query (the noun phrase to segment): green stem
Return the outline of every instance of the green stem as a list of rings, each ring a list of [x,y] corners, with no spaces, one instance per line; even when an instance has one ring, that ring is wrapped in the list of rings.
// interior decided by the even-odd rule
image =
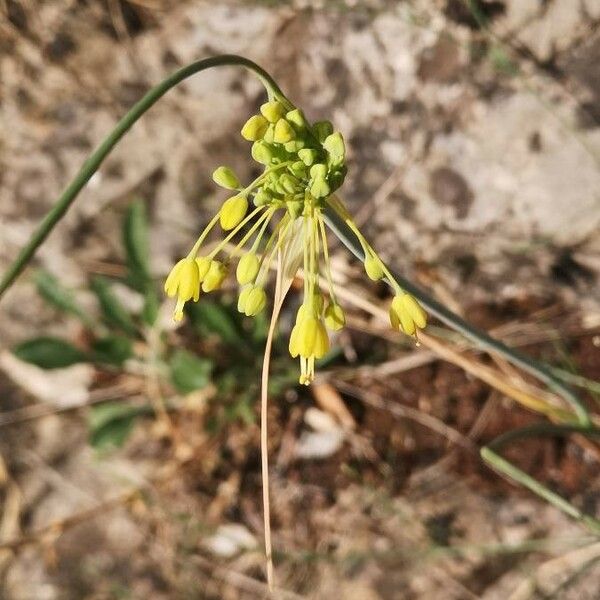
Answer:
[[[536,425],[515,429],[497,437],[487,446],[482,448],[480,452],[483,460],[496,470],[517,482],[570,516],[584,524],[596,533],[600,533],[600,520],[584,513],[574,506],[568,501],[545,486],[504,458],[498,453],[501,448],[511,442],[524,438],[540,436],[567,435],[573,433],[578,433],[587,437],[600,439],[600,429],[595,427],[571,424],[560,425],[556,424],[541,423]]]
[[[290,110],[293,106],[287,99],[271,76],[253,61],[237,55],[222,55],[195,62],[176,71],[152,89],[131,108],[85,163],[75,178],[64,191],[54,206],[47,214],[26,245],[4,274],[0,280],[0,298],[14,282],[32,258],[37,250],[55,226],[65,214],[78,195],[114,147],[143,114],[148,110],[166,93],[175,86],[192,75],[210,68],[224,66],[242,66],[254,73],[260,80],[266,89],[270,98],[276,98]]]
[[[584,426],[589,426],[591,421],[587,410],[575,394],[548,370],[534,359],[513,349],[486,333],[471,325],[447,308],[438,302],[427,293],[398,273],[391,271],[392,276],[404,290],[416,297],[427,311],[441,321],[473,342],[480,348],[502,356],[508,361],[534,376],[563,397],[572,408],[580,424]],[[328,225],[342,242],[359,260],[363,261],[365,256],[363,246],[349,227],[330,205],[325,207],[324,218]]]

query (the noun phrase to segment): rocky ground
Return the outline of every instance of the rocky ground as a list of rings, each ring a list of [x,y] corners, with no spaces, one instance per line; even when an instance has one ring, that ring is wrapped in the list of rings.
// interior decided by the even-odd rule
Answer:
[[[342,194],[386,260],[482,327],[512,327],[513,343],[592,379],[600,379],[600,30],[600,4],[592,0],[504,0],[469,3],[460,0],[275,2],[0,0],[0,267],[4,270],[87,156],[131,104],[169,72],[197,58],[220,53],[241,53],[264,66],[311,119],[331,118],[347,139],[350,169]],[[400,357],[409,361],[415,350],[397,350],[367,332],[377,324],[356,310],[360,324],[341,342],[355,378],[335,377],[307,392],[290,390],[272,404],[273,519],[278,583],[295,597],[360,599],[595,598],[600,585],[599,549],[586,530],[539,499],[506,483],[483,466],[472,447],[457,446],[421,416],[435,417],[476,445],[537,418],[454,366],[433,359],[380,376],[376,365]],[[258,428],[237,419],[215,434],[207,429],[213,409],[194,393],[172,417],[171,438],[152,417],[141,420],[122,450],[100,455],[89,445],[85,410],[56,411],[85,405],[111,386],[133,386],[132,396],[145,396],[127,377],[100,375],[88,364],[49,374],[16,360],[8,349],[36,332],[81,336],[80,324],[48,307],[36,294],[27,273],[1,302],[0,405],[5,412],[43,405],[53,414],[15,424],[0,423],[0,597],[10,600],[152,598],[264,598]],[[135,196],[146,200],[151,220],[151,266],[161,278],[222,200],[209,178],[216,165],[227,163],[248,180],[253,167],[238,129],[263,100],[261,85],[239,70],[229,68],[200,74],[167,95],[123,140],[40,251],[36,263],[80,289],[91,273],[118,273],[123,264],[120,228],[124,209]],[[549,441],[526,443],[517,454],[523,466],[589,512],[597,512],[600,495],[597,455],[589,446]],[[334,262],[356,291],[374,298],[382,291],[362,282],[350,258],[339,248]],[[333,411],[322,395],[331,393],[348,414]],[[45,525],[76,516],[63,530]],[[88,292],[80,300],[94,310]]]

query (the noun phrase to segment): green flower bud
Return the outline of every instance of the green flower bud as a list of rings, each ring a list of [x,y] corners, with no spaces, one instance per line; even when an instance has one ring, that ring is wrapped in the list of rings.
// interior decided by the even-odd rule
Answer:
[[[261,106],[260,110],[263,116],[271,123],[275,123],[284,116],[285,112],[285,107],[279,102],[275,100],[266,103]]]
[[[265,165],[269,165],[272,160],[274,156],[273,148],[267,143],[263,140],[260,140],[253,143],[251,150],[251,154],[254,160],[259,163]]]
[[[300,182],[297,178],[290,174],[284,172],[279,178],[279,184],[283,190],[283,193],[292,194],[296,191]]]
[[[246,197],[242,195],[236,195],[225,201],[220,211],[220,223],[223,230],[227,231],[236,227],[242,220],[246,214],[248,207],[248,201]]]
[[[244,307],[244,314],[247,316],[255,316],[262,311],[266,304],[266,292],[261,286],[250,286],[250,290],[245,298]]]
[[[337,331],[343,328],[346,322],[345,314],[341,306],[334,303],[330,303],[325,310],[324,316],[325,324],[327,328],[333,331]]]
[[[218,260],[212,260],[208,271],[202,283],[202,290],[205,292],[209,292],[218,289],[222,284],[227,275],[228,271],[226,266]]]
[[[384,275],[383,269],[380,260],[376,257],[372,255],[368,255],[365,259],[364,264],[365,270],[370,279],[377,281],[381,279]]]
[[[320,121],[313,124],[313,130],[319,142],[323,143],[326,138],[333,133],[334,129],[332,123],[329,121]]]
[[[327,175],[327,166],[321,163],[317,163],[312,166],[310,170],[310,174],[311,178],[316,179],[325,179]]]
[[[305,178],[307,174],[307,168],[305,164],[301,161],[297,161],[287,168],[294,174],[293,175],[299,178]]]
[[[226,189],[232,190],[237,189],[241,187],[239,180],[233,171],[229,167],[223,166],[219,166],[212,174],[213,181],[218,185]]]
[[[255,207],[263,206],[272,202],[273,198],[269,191],[262,187],[255,195],[253,200]]]
[[[343,162],[345,155],[345,146],[343,138],[340,132],[335,132],[324,139],[323,146],[328,153],[333,163],[338,164]]]
[[[306,166],[310,166],[314,164],[318,157],[318,152],[313,149],[306,148],[298,151],[298,157]]]
[[[347,171],[346,165],[342,165],[329,173],[328,180],[333,190],[338,189],[342,184],[345,178]]]
[[[241,134],[243,138],[249,141],[255,141],[261,139],[265,134],[269,125],[268,121],[261,115],[254,115],[246,122],[241,131]]]
[[[326,179],[322,178],[317,178],[313,180],[311,185],[310,190],[311,195],[315,198],[324,198],[330,195],[331,191],[330,187]]]
[[[274,136],[273,141],[277,143],[284,144],[293,140],[294,140],[296,135],[294,130],[288,121],[284,119],[280,119],[275,125],[274,130]]]
[[[296,153],[303,148],[305,144],[304,140],[300,139],[296,139],[296,140],[285,143],[284,146],[285,150],[290,153],[294,154]]]
[[[295,109],[290,111],[286,114],[286,120],[292,124],[299,129],[304,128],[307,124],[305,117],[300,109]]]
[[[256,254],[251,252],[244,254],[240,259],[236,271],[236,277],[241,286],[249,283],[255,279],[258,273],[260,265],[260,261]]]

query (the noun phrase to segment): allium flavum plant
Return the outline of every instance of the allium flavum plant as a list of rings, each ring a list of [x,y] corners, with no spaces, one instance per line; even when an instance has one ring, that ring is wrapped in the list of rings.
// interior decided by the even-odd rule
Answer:
[[[246,186],[242,186],[234,171],[222,165],[213,172],[213,180],[223,188],[235,191],[208,224],[188,254],[173,267],[165,282],[165,292],[171,297],[177,297],[174,320],[182,320],[185,302],[199,300],[201,295],[219,288],[229,273],[231,263],[237,259],[236,277],[240,286],[238,310],[248,316],[254,316],[264,309],[267,301],[265,287],[274,256],[292,256],[291,248],[298,248],[301,259],[294,264],[294,271],[303,263],[304,295],[289,341],[289,351],[292,357],[300,357],[300,383],[308,385],[314,378],[315,360],[323,357],[329,350],[328,330],[337,331],[345,325],[345,314],[337,300],[330,267],[326,228],[323,211],[327,204],[347,224],[357,237],[363,249],[365,271],[371,280],[387,279],[395,294],[389,312],[391,327],[417,339],[418,329],[426,327],[426,313],[414,297],[403,291],[379,256],[358,229],[336,192],[343,182],[346,172],[344,139],[329,121],[308,122],[300,109],[287,107],[277,99],[261,105],[260,113],[249,118],[241,130],[242,137],[252,143],[251,153],[254,160],[264,166],[262,174]],[[226,236],[207,254],[201,253],[205,239],[218,222]],[[319,288],[319,274],[322,267],[326,277],[329,297],[325,299]]]

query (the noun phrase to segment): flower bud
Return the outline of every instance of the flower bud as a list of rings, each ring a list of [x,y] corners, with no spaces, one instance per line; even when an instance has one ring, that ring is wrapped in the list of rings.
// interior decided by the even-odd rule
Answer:
[[[212,177],[216,184],[224,188],[232,190],[237,189],[241,187],[239,180],[233,171],[229,167],[223,166],[219,166],[213,173]]]
[[[251,154],[254,160],[259,163],[265,165],[269,165],[274,155],[272,147],[268,143],[263,140],[260,140],[255,142],[252,146],[251,150]]]
[[[299,139],[295,139],[295,140],[285,143],[284,146],[285,150],[290,153],[294,154],[298,152],[300,150],[304,148],[305,143],[303,140]]]
[[[245,254],[240,259],[236,271],[236,277],[240,285],[244,285],[254,280],[258,273],[260,265],[260,261],[256,254],[250,252]]]
[[[279,178],[279,184],[282,189],[282,193],[293,194],[296,190],[300,182],[297,178],[290,174],[284,173]]]
[[[381,262],[378,258],[370,254],[366,256],[364,263],[365,270],[369,278],[373,280],[373,281],[377,281],[383,278],[384,272],[382,267]]]
[[[326,307],[324,315],[325,324],[329,329],[333,331],[337,331],[341,329],[345,326],[346,321],[345,314],[342,308],[339,304],[331,303]]]
[[[307,123],[305,117],[300,109],[296,109],[289,111],[286,115],[286,120],[299,129],[305,127]]]
[[[279,119],[275,125],[273,141],[277,143],[284,144],[293,140],[296,135],[294,130],[288,121],[284,119]]]
[[[271,202],[273,198],[271,194],[263,187],[256,193],[254,197],[253,202],[256,207],[263,206]]]
[[[248,201],[246,197],[242,195],[236,195],[225,201],[220,211],[220,223],[223,230],[227,231],[236,227],[242,220],[246,214],[248,207]]]
[[[245,314],[245,309],[248,296],[251,291],[253,287],[252,285],[245,285],[241,290],[238,298],[237,309],[239,312]]]
[[[209,292],[218,289],[222,284],[227,275],[227,268],[224,264],[217,260],[212,260],[208,271],[202,283],[202,290],[205,292]]]
[[[207,257],[200,257],[196,258],[196,262],[198,266],[199,274],[199,281],[202,282],[206,276],[209,270],[212,260],[210,257],[206,256]]]
[[[262,115],[271,123],[275,123],[284,116],[285,112],[285,107],[278,101],[274,100],[263,104],[260,108]]]
[[[343,162],[345,155],[345,146],[343,138],[340,132],[335,132],[324,139],[323,146],[328,153],[333,163],[339,164],[339,163]]]
[[[401,298],[402,306],[410,316],[418,328],[422,328],[426,327],[427,321],[427,314],[416,299],[412,295],[405,293]]]
[[[327,165],[320,163],[316,163],[318,164],[313,164],[310,170],[310,174],[311,178],[316,179],[324,179],[327,175]]]
[[[313,130],[319,142],[323,143],[326,138],[333,133],[333,124],[329,121],[320,121],[313,124]]]
[[[275,125],[273,124],[269,124],[267,129],[263,137],[264,141],[270,144],[274,143],[274,139]]]
[[[241,134],[243,138],[249,141],[255,141],[261,139],[265,134],[269,125],[269,123],[265,117],[261,115],[254,115],[246,122],[241,131]]]
[[[245,299],[244,308],[244,314],[247,316],[255,316],[262,311],[266,303],[266,292],[261,286],[252,286]]]
[[[307,168],[305,164],[301,161],[295,161],[288,169],[297,177],[301,178],[305,178],[307,174]]]
[[[311,185],[310,190],[311,195],[316,198],[324,198],[330,195],[330,187],[326,180],[319,178],[320,179],[315,179]]]
[[[297,154],[299,158],[306,166],[310,166],[314,164],[318,157],[318,154],[316,150],[307,148],[299,150]]]

